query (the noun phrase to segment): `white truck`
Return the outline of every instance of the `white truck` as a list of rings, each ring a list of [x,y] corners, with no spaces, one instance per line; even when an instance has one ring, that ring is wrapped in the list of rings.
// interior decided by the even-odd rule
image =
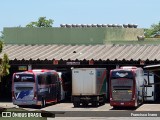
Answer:
[[[83,106],[87,106],[90,102],[91,103],[93,107],[94,106],[96,107],[98,104],[101,105],[105,104],[105,102],[107,95],[107,86],[106,73],[106,69],[104,68],[73,68],[72,71],[72,100],[74,107],[78,107],[81,103]]]

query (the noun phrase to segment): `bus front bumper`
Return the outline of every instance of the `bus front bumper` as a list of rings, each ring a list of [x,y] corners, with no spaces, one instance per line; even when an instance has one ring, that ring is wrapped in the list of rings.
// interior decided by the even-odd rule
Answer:
[[[12,100],[14,105],[41,105],[41,101],[33,100],[26,100],[28,101],[22,100]]]
[[[127,107],[132,106],[134,107],[135,105],[135,101],[127,101],[123,102],[125,101],[121,102],[115,101],[110,101],[110,105],[113,106],[118,106],[116,107],[120,106],[124,107],[122,106],[126,107],[129,106]]]

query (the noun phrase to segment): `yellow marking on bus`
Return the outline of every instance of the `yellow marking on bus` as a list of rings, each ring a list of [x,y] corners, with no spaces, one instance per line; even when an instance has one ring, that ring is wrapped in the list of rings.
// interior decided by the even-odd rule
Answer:
[[[130,90],[128,90],[128,92],[133,92]]]

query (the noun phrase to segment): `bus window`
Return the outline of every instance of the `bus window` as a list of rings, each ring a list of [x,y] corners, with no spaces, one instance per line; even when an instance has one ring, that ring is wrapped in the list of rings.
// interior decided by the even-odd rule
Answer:
[[[58,79],[57,80],[57,75],[53,74],[48,74],[47,77],[47,84],[55,84]]]
[[[39,85],[43,85],[47,84],[46,75],[42,74],[43,75],[38,75],[38,83]]]
[[[130,71],[113,71],[111,75],[111,79],[122,78],[127,78],[132,79],[133,77],[133,73]]]
[[[51,74],[48,74],[46,80],[47,80],[47,84],[52,84]]]
[[[34,75],[26,74],[20,75],[22,74],[16,74],[14,77],[14,82],[35,82],[34,77]]]
[[[51,76],[51,83],[54,84],[55,84],[57,80],[57,76],[53,74]]]

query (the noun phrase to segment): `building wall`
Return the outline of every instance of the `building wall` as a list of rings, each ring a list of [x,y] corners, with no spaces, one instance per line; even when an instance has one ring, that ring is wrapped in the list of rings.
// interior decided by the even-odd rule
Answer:
[[[4,28],[4,36],[5,34],[4,42],[7,44],[94,44],[103,44],[109,42],[107,41],[122,40],[137,40],[137,36],[140,35],[144,35],[144,33],[143,29],[131,28],[99,28],[95,27],[89,28],[63,28],[59,27],[55,28],[22,28],[18,27],[16,28],[12,27],[14,28]]]
[[[144,36],[144,30],[142,29],[128,28],[106,28],[105,33],[106,33],[105,36],[105,42],[112,41],[134,41],[136,40],[137,42],[137,36]]]

